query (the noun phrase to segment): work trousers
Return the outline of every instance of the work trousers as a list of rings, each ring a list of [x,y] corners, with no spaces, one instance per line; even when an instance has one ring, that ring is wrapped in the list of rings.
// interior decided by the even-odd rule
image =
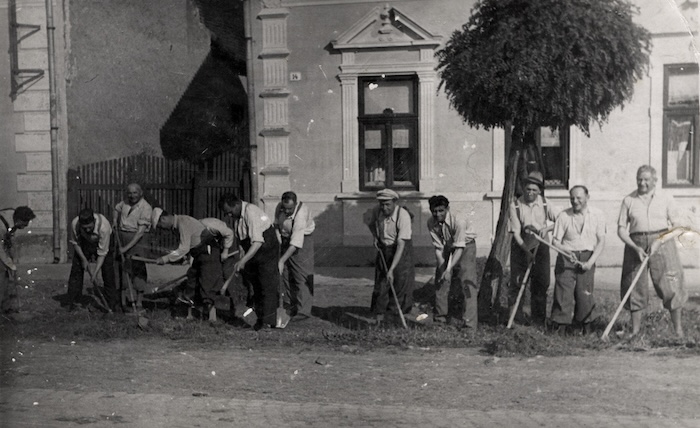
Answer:
[[[276,322],[276,310],[279,304],[280,277],[278,268],[279,256],[279,243],[274,228],[270,227],[263,233],[264,243],[252,259],[247,262],[243,271],[243,279],[253,291],[253,302],[256,315],[262,323],[274,326]],[[249,238],[239,243],[247,253],[250,248],[251,242]]]
[[[684,287],[684,278],[682,266],[673,240],[668,240],[649,259],[647,267],[650,274],[653,285],[658,296],[662,299],[664,307],[669,310],[674,310],[682,307],[688,299],[688,294]],[[621,299],[626,294],[642,262],[636,252],[630,246],[625,246],[622,271],[621,288]],[[649,298],[648,274],[642,273],[624,308],[633,311],[641,310],[647,307]],[[634,242],[648,253],[654,240],[659,237],[659,233],[647,234],[633,234],[629,236]]]
[[[118,291],[116,283],[116,278],[114,266],[114,256],[113,249],[111,248],[105,257],[101,269],[101,273],[103,281],[104,296],[110,309],[115,310],[119,304]],[[75,304],[81,295],[83,290],[84,270],[80,258],[74,253],[68,284],[67,296],[69,305]],[[79,240],[79,245],[88,261],[94,261],[97,257],[97,243],[93,243],[81,237]]]
[[[539,245],[537,250],[529,276],[531,295],[530,305],[531,311],[531,317],[534,323],[543,324],[546,318],[546,307],[547,291],[550,285],[550,257],[549,248],[544,245]],[[527,256],[514,239],[511,246],[510,264],[511,262],[511,276],[509,290],[509,305],[514,306],[525,273],[528,267]]]
[[[119,269],[121,280],[121,289],[127,291],[126,295],[132,298],[128,293],[129,289],[126,276],[127,274],[131,280],[131,284],[134,292],[144,292],[147,287],[147,268],[145,262],[131,259],[130,256],[136,256],[147,257],[140,242],[128,251],[123,254],[123,258],[119,261]],[[126,245],[132,240],[137,232],[118,231],[121,244]],[[141,241],[147,238],[142,237]]]
[[[223,274],[219,248],[215,245],[201,245],[189,251],[194,260],[187,272],[188,281],[187,282],[188,288],[187,295],[194,300],[196,304],[200,304],[209,305],[213,304],[215,297],[223,285]]]
[[[285,304],[289,305],[294,313],[310,316],[312,308],[314,281],[314,244],[313,235],[305,235],[304,240],[303,247],[297,249],[291,257],[286,261],[282,277],[284,286],[285,300]],[[284,238],[280,249],[282,255],[286,252],[290,245],[289,241]]]
[[[0,263],[0,309],[2,313],[18,311],[19,307],[16,279],[15,279],[12,271],[1,262]]]
[[[443,273],[443,266],[438,266],[435,273],[436,283],[436,290],[435,313],[435,317],[447,317],[449,312],[449,294],[458,295],[462,309],[462,318],[467,326],[476,328],[478,320],[477,300],[479,287],[476,270],[476,243],[473,241],[466,245],[459,260],[450,273],[448,277],[445,281],[439,281]]]
[[[555,283],[551,316],[551,320],[559,324],[571,324],[573,320],[581,324],[591,323],[595,318],[594,312],[595,306],[595,300],[593,295],[594,287],[595,264],[589,271],[584,271],[578,266],[574,264],[566,257],[560,254],[557,258],[555,268]],[[581,262],[589,261],[593,251],[575,251],[574,253]]]
[[[388,281],[386,276],[387,270],[392,264],[394,256],[396,252],[397,245],[385,246],[380,244],[379,249],[375,261],[375,283],[372,298],[371,309],[374,314],[384,314],[388,311],[398,315],[398,310],[394,301]],[[413,304],[413,293],[415,277],[415,272],[413,260],[413,249],[411,240],[406,240],[404,249],[399,262],[394,271],[394,287],[402,312],[409,312]],[[385,267],[382,257],[386,263]]]

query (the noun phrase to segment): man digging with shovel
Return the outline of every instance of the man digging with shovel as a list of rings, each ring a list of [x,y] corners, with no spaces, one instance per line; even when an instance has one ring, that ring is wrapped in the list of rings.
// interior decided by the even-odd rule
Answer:
[[[450,211],[448,199],[441,194],[430,198],[428,202],[432,216],[427,220],[427,225],[435,251],[436,261],[435,284],[436,288],[435,297],[435,307],[433,321],[444,324],[448,323],[460,327],[476,328],[478,320],[477,301],[479,286],[476,275],[476,246],[475,242],[476,234],[467,216],[461,213],[455,215]],[[455,292],[460,295],[462,310],[461,319],[449,319],[448,314],[448,296],[450,291],[454,286]]]
[[[281,306],[279,301],[281,280],[278,268],[279,258],[279,242],[272,221],[263,210],[253,204],[240,200],[236,195],[230,193],[220,196],[219,207],[224,214],[231,217],[234,221],[234,232],[242,252],[242,257],[235,263],[234,272],[242,274],[244,280],[253,290],[254,309],[258,320],[254,326],[255,331],[269,327],[285,327],[289,319],[288,315]]]
[[[160,265],[179,261],[188,255],[193,258],[192,266],[188,272],[188,283],[190,291],[194,291],[194,295],[186,296],[191,300],[203,304],[203,313],[207,314],[210,321],[216,321],[216,308],[214,304],[217,295],[223,284],[223,275],[220,252],[215,236],[201,221],[186,215],[174,215],[166,212],[161,208],[157,207],[153,209],[151,226],[163,229],[177,231],[179,238],[179,245],[177,249],[157,259],[156,263]]]
[[[118,305],[118,291],[116,286],[114,266],[114,256],[110,243],[112,228],[107,218],[101,214],[95,213],[89,207],[79,211],[79,215],[72,220],[72,242],[74,249],[74,255],[68,283],[68,310],[73,311],[78,300],[82,293],[84,271],[88,272],[96,293],[103,297],[108,311],[115,311]],[[101,272],[104,285],[104,297],[96,283],[97,275]],[[91,269],[89,260],[96,260],[95,269]]]

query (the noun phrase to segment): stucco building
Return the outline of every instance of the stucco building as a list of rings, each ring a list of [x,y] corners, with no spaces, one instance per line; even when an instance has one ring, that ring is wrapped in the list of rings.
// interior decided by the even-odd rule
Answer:
[[[434,54],[468,18],[474,2],[459,0],[400,0],[388,2],[365,0],[253,0],[243,9],[250,27],[249,73],[243,79],[253,103],[253,178],[260,204],[271,212],[283,192],[292,189],[316,214],[317,263],[362,266],[372,261],[371,236],[362,222],[362,214],[375,203],[374,190],[387,184],[398,191],[414,215],[414,239],[419,262],[433,263],[426,227],[428,197],[438,193],[448,196],[454,208],[468,212],[478,231],[478,254],[486,255],[497,219],[505,169],[506,136],[503,130],[478,130],[465,126],[440,89]],[[223,34],[226,20],[216,20],[216,26],[205,26],[197,5],[216,2],[168,1],[90,2],[75,0],[54,3],[58,116],[56,159],[52,163],[50,134],[46,2],[33,0],[0,0],[0,52],[17,52],[16,58],[3,55],[0,144],[2,155],[0,207],[28,204],[37,210],[32,258],[49,261],[57,252],[40,253],[51,243],[53,216],[65,216],[66,171],[75,165],[140,153],[160,153],[159,132],[209,52],[211,38]],[[591,203],[608,213],[609,239],[601,263],[620,263],[623,245],[615,235],[615,222],[622,197],[634,189],[636,167],[647,162],[656,166],[662,177],[662,184],[700,225],[700,146],[695,128],[698,122],[698,1],[635,0],[641,12],[635,19],[653,34],[650,74],[636,84],[634,97],[623,110],[617,109],[603,128],[593,127],[589,138],[574,128],[555,134],[544,128],[539,136],[549,168],[547,196],[555,205],[568,206],[567,186],[584,183],[591,191]],[[14,98],[12,81],[18,69],[44,69],[44,73]],[[17,12],[16,22],[40,26],[38,33],[13,41],[8,23],[12,10]],[[59,255],[66,257],[66,218],[59,218]],[[683,252],[686,261],[700,259],[698,245]],[[56,191],[60,200],[57,208],[51,201]]]

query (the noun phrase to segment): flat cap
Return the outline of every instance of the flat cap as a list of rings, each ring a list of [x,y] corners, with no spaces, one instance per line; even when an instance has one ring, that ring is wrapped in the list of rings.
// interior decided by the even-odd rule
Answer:
[[[399,197],[398,193],[390,189],[382,189],[377,192],[377,200],[397,200],[400,198]]]

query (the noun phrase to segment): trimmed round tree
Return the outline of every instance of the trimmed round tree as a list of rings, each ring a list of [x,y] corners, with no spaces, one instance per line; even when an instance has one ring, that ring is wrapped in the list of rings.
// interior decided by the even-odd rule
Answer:
[[[649,32],[633,22],[633,15],[638,12],[635,6],[624,0],[483,0],[476,3],[468,22],[454,32],[444,48],[437,52],[441,82],[450,102],[466,123],[475,128],[503,128],[511,135],[505,181],[495,239],[481,280],[480,301],[480,319],[499,313],[504,270],[508,256],[511,238],[507,231],[508,207],[513,198],[523,153],[533,157],[539,169],[543,170],[541,151],[533,137],[535,131],[542,127],[564,129],[574,125],[588,136],[590,123],[604,124],[613,110],[624,105],[632,96],[635,82],[643,77],[647,70],[651,45]]]

